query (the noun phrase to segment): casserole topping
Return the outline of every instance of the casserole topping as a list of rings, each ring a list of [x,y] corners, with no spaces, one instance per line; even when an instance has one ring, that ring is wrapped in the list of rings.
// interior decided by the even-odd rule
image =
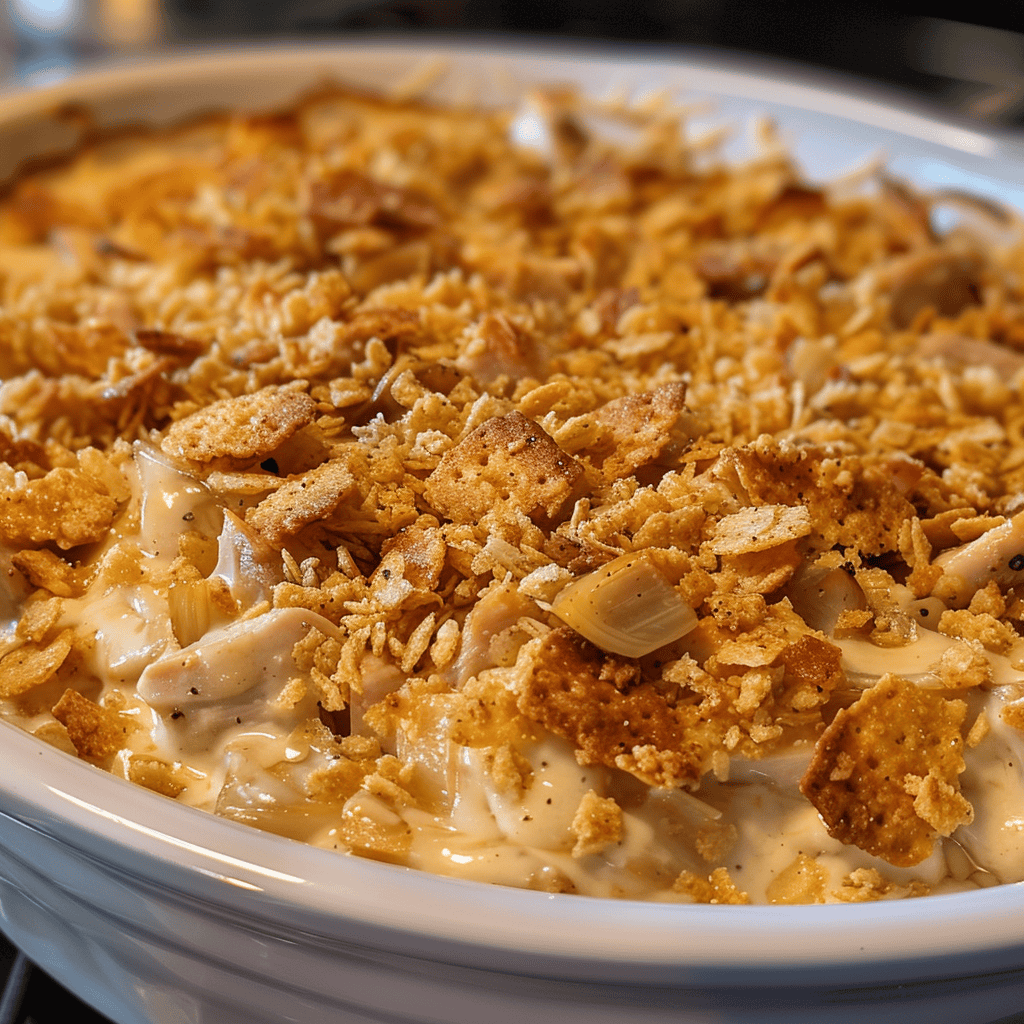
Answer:
[[[278,114],[208,118],[163,134],[98,139],[61,165],[22,174],[0,201],[0,551],[4,623],[0,684],[3,715],[47,742],[170,798],[322,847],[447,874],[551,891],[687,902],[837,902],[919,895],[1024,880],[1019,824],[1024,746],[1024,302],[1017,218],[957,197],[924,197],[876,170],[824,187],[805,182],[769,131],[751,161],[729,167],[666,104],[618,110],[557,92],[539,94],[522,114],[441,108],[329,91]],[[617,143],[591,122],[615,119]]]

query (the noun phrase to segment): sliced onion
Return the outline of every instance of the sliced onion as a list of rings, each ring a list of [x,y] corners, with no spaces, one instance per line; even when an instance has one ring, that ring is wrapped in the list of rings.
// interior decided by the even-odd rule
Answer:
[[[604,650],[627,657],[638,658],[677,640],[695,627],[698,621],[696,613],[656,567],[646,553],[622,555],[596,570],[572,582],[561,591],[551,605],[552,612],[588,640]]]

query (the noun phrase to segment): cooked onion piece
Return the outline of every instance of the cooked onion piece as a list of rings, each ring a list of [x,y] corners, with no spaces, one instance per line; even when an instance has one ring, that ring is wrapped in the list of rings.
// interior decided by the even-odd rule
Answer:
[[[566,586],[557,596],[551,606],[552,612],[587,639],[604,650],[627,657],[641,657],[682,637],[696,627],[698,619],[695,611],[657,569],[646,553],[623,555]]]

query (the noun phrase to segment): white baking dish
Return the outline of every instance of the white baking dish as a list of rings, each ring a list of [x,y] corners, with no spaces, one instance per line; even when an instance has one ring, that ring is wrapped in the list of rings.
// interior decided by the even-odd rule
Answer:
[[[859,905],[791,907],[682,906],[595,900],[466,883],[331,854],[204,814],[112,778],[1,723],[4,769],[0,776],[0,926],[29,956],[118,1024],[263,1021],[485,1024],[528,1020],[543,1024],[747,1022],[987,1022],[1024,1008],[1024,890],[1014,885],[955,896]],[[361,42],[189,54],[95,71],[57,85],[0,96],[0,179],[27,158],[74,145],[76,131],[54,113],[68,101],[87,105],[101,125],[170,120],[206,109],[276,105],[326,78],[377,88],[391,86],[437,56],[445,61],[431,94],[491,102],[512,100],[526,84],[570,81],[593,91],[666,89],[683,98],[716,100],[703,119],[742,128],[756,113],[773,115],[812,177],[827,177],[883,153],[897,172],[925,185],[964,188],[1024,208],[1021,144],[893,102],[792,78],[657,52],[615,49],[574,53],[472,44],[426,46]]]

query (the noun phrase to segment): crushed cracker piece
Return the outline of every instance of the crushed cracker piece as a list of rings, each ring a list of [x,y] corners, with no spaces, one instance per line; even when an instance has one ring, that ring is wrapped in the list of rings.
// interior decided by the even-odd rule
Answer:
[[[47,548],[21,550],[12,557],[12,565],[23,573],[33,586],[46,590],[58,597],[78,597],[85,591],[85,581],[81,572],[77,571],[66,561]]]
[[[824,902],[829,873],[815,859],[801,852],[794,861],[773,877],[767,888],[768,902],[774,904],[803,904]]]
[[[542,428],[519,413],[514,412],[488,420],[447,452],[426,481],[425,497],[438,511],[455,522],[473,522],[492,509],[509,508],[522,512],[534,520],[556,521],[575,496],[584,474],[583,466],[561,449]]]
[[[267,457],[313,419],[316,405],[310,396],[292,387],[271,387],[256,392],[215,402],[170,426],[161,442],[162,449],[170,456],[187,461],[224,467],[239,468]]]
[[[639,468],[656,460],[673,439],[673,432],[684,405],[686,389],[683,383],[665,384],[653,391],[615,399],[593,412],[592,419],[606,431],[601,439],[587,447],[588,456],[600,466],[606,479],[612,480],[635,473]]]
[[[37,547],[50,541],[63,551],[106,538],[118,510],[118,501],[93,479],[76,469],[57,467],[39,479],[29,481],[9,480],[0,487],[0,540],[13,547]]]
[[[599,853],[610,845],[620,843],[622,839],[622,812],[617,802],[611,797],[601,797],[593,790],[589,790],[582,798],[569,828],[576,839],[572,851],[572,856],[577,859]]]
[[[947,835],[956,825],[970,820],[970,806],[960,795],[956,785],[964,766],[960,727],[966,712],[966,704],[917,687],[890,673],[868,690],[849,708],[841,710],[819,739],[812,760],[800,784],[801,791],[819,811],[831,836],[855,845],[900,867],[918,864],[930,854],[936,833]],[[921,806],[929,818],[921,817],[913,782],[908,790],[906,777],[931,778]],[[844,755],[856,765],[849,775],[839,760]]]
[[[680,895],[688,897],[690,902],[702,904],[747,904],[751,902],[749,895],[738,888],[726,868],[717,868],[705,880],[687,869],[680,873],[673,885],[673,891]]]
[[[332,460],[305,474],[289,480],[247,513],[246,522],[275,546],[280,546],[308,525],[329,518],[355,486],[354,478],[343,460]]]
[[[125,745],[129,731],[133,728],[133,724],[116,710],[98,705],[69,687],[51,711],[57,721],[64,725],[79,757],[97,763],[106,761]]]
[[[62,632],[51,642],[45,645],[29,642],[0,658],[0,696],[7,698],[16,697],[52,679],[71,651],[73,644],[73,632],[68,629]]]

